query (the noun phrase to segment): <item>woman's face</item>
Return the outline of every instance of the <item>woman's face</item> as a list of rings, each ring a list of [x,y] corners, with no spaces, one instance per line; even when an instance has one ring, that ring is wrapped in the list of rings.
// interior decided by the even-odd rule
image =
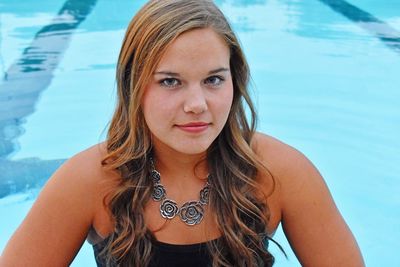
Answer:
[[[156,149],[171,149],[177,152],[187,154],[199,154],[205,152],[220,133],[226,122],[231,108],[233,97],[233,87],[230,69],[230,51],[224,40],[210,28],[192,30],[181,35],[169,46],[157,67],[145,91],[142,104],[145,120],[152,134],[153,144]]]

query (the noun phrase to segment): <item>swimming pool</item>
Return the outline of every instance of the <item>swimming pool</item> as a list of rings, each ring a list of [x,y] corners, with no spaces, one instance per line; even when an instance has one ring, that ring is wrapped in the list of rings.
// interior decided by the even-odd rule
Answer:
[[[356,236],[368,266],[400,266],[400,260],[395,256],[400,233],[397,226],[400,219],[400,152],[400,74],[400,2],[363,0],[317,0],[311,1],[285,0],[223,1],[215,1],[230,19],[242,42],[252,70],[254,92],[259,112],[259,129],[273,135],[299,149],[311,159],[325,178],[340,210]],[[23,2],[0,0],[0,70],[3,74],[0,91],[0,250],[27,212],[43,183],[66,158],[104,138],[104,131],[113,109],[115,88],[114,70],[120,44],[127,22],[144,1],[78,0],[45,0],[39,5],[33,0]],[[72,266],[94,266],[91,247],[85,244]],[[271,244],[278,266],[299,266],[293,254],[289,253],[289,261]],[[275,238],[290,252],[282,233],[278,231]]]

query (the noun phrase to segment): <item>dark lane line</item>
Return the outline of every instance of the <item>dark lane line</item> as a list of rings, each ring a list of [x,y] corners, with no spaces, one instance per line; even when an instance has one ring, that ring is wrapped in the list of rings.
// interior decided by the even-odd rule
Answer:
[[[54,71],[58,66],[68,46],[73,34],[81,23],[86,19],[93,9],[98,0],[67,0],[58,13],[53,19],[51,24],[45,26],[37,32],[29,46],[23,50],[22,55],[9,67],[0,83],[0,198],[15,193],[41,186],[53,172],[64,160],[53,160],[25,159],[13,161],[6,158],[15,151],[17,146],[16,138],[24,132],[22,126],[26,117],[34,112],[35,107],[40,95],[51,83]],[[51,127],[51,120],[48,125]]]
[[[336,12],[341,14],[378,38],[388,47],[396,52],[400,54],[400,32],[383,21],[377,18],[371,14],[353,5],[346,1],[342,0],[318,0],[329,7]]]

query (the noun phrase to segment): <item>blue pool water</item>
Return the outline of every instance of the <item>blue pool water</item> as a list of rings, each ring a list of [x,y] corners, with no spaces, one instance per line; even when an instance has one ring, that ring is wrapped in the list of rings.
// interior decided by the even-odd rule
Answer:
[[[347,0],[252,0],[230,1],[218,0],[218,4],[231,21],[241,40],[252,70],[254,95],[259,111],[259,129],[274,136],[299,149],[311,159],[325,178],[338,206],[357,239],[368,266],[400,266],[400,259],[396,256],[400,234],[398,223],[400,219],[400,38],[400,1]],[[145,1],[79,0],[66,0],[18,1],[0,0],[0,70],[2,78],[0,88],[0,251],[26,214],[42,185],[56,168],[66,159],[81,150],[104,139],[104,132],[113,110],[115,87],[114,75],[116,59],[125,28],[131,17]],[[277,266],[300,266],[280,230],[274,236],[290,255],[288,260],[271,244],[271,248],[277,259]],[[94,266],[91,247],[86,243],[71,266]]]

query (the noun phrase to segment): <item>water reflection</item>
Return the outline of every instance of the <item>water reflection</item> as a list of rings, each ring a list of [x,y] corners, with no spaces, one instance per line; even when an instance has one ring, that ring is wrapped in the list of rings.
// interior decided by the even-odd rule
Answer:
[[[370,34],[376,37],[387,46],[387,47],[400,54],[400,31],[395,29],[384,21],[348,2],[343,0],[319,0],[317,1],[327,6],[332,10],[340,14],[356,24]],[[332,24],[340,25],[341,21],[335,21],[339,19],[332,16],[321,14],[321,8],[313,2],[296,1],[292,0],[293,1],[286,1],[288,8],[300,18],[301,27],[295,30],[298,34],[314,38],[316,37],[331,38],[335,39],[340,38],[360,38],[360,36],[356,36],[350,32],[351,36],[347,36],[345,32],[336,28],[332,28]]]
[[[22,56],[7,69],[0,84],[0,158],[5,158],[9,155],[16,149],[15,138],[19,136],[23,131],[21,127],[25,117],[33,113],[35,105],[41,92],[45,90],[49,85],[53,77],[53,73],[61,59],[63,54],[67,47],[73,33],[92,10],[98,0],[67,0],[51,23],[37,32],[33,40],[29,46],[23,50]]]
[[[340,13],[349,19],[356,23],[361,27],[377,37],[386,45],[398,53],[400,53],[400,32],[393,28],[389,25],[375,17],[371,14],[351,4],[346,1],[340,0],[318,0],[327,5],[335,11]]]
[[[214,2],[218,5],[224,4],[228,4],[232,6],[233,7],[248,7],[248,6],[264,4],[268,1],[266,0],[233,0],[235,1],[229,0],[218,0]]]
[[[40,95],[49,85],[53,77],[53,73],[61,59],[63,54],[67,47],[72,35],[79,25],[92,10],[98,0],[67,0],[51,23],[38,31],[30,45],[23,50],[21,57],[12,64],[5,72],[3,79],[0,83],[0,198],[10,194],[43,185],[46,180],[64,160],[50,160],[28,159],[12,161],[6,159],[17,147],[16,138],[24,132],[22,125],[26,117],[34,112],[34,107]]]
[[[16,161],[12,161],[0,159],[0,174],[2,178],[0,181],[0,199],[8,195],[27,190],[35,188],[41,188],[48,178],[65,160],[42,160],[35,158],[30,159],[25,159]]]

